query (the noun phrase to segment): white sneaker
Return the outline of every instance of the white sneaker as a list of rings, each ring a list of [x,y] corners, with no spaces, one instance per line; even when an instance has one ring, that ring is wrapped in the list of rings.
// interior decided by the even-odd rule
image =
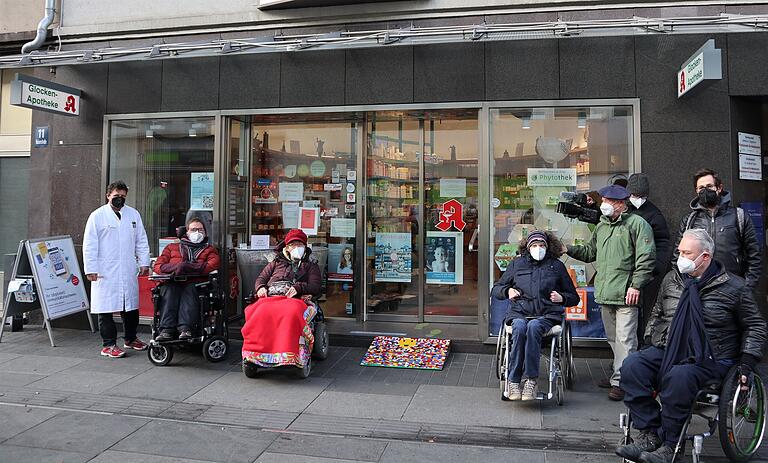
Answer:
[[[514,401],[521,400],[522,392],[520,387],[520,383],[516,383],[509,381],[508,384],[508,396],[509,400]]]
[[[535,400],[538,394],[537,385],[537,381],[534,379],[527,379],[524,386],[522,393],[521,399],[524,401],[528,401]]]

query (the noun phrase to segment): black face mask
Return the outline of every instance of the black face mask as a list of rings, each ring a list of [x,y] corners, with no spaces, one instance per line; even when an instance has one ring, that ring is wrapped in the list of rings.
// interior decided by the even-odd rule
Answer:
[[[698,192],[699,203],[706,207],[712,207],[716,206],[719,202],[719,195],[717,191],[706,188]]]
[[[112,206],[118,209],[122,208],[124,206],[125,202],[125,197],[116,196],[112,198],[110,202]]]

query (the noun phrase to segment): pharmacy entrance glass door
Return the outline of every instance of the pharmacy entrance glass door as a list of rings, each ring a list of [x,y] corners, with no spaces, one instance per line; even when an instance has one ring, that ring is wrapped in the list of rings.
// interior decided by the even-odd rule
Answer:
[[[421,110],[367,113],[366,204],[366,319],[373,320],[428,322],[476,323],[478,311],[478,256],[476,243],[478,226],[478,110],[452,110],[433,111]]]

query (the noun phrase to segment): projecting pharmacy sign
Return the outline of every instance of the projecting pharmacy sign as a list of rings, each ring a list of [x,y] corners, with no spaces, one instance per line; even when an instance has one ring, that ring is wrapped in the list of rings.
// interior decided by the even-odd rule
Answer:
[[[709,39],[706,43],[693,54],[683,65],[677,74],[677,94],[679,98],[687,93],[703,82],[718,80],[722,78],[722,61],[721,50],[715,48],[715,43],[714,39]]]
[[[11,101],[12,105],[47,111],[70,116],[79,116],[80,110],[81,90],[23,75],[17,74],[16,79],[11,82]]]

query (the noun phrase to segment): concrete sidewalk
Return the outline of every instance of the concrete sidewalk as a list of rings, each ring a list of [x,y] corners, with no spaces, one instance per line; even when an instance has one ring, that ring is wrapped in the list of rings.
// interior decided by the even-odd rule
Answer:
[[[616,422],[623,405],[611,401],[593,384],[608,372],[609,360],[577,359],[577,383],[560,408],[553,401],[530,403],[500,402],[492,355],[453,353],[442,372],[359,367],[364,348],[332,347],[328,360],[316,363],[311,377],[305,381],[277,371],[269,371],[252,380],[240,373],[239,344],[235,343],[226,363],[208,364],[198,352],[177,352],[171,366],[153,367],[144,352],[130,352],[123,360],[99,357],[99,335],[84,331],[56,329],[57,348],[50,348],[44,329],[27,326],[23,332],[6,333],[0,346],[0,462],[53,462],[120,461],[153,462],[208,461],[212,462],[327,461],[401,461],[406,458],[417,461],[618,461],[611,452],[620,435]],[[708,462],[722,459],[716,437],[707,444]]]

